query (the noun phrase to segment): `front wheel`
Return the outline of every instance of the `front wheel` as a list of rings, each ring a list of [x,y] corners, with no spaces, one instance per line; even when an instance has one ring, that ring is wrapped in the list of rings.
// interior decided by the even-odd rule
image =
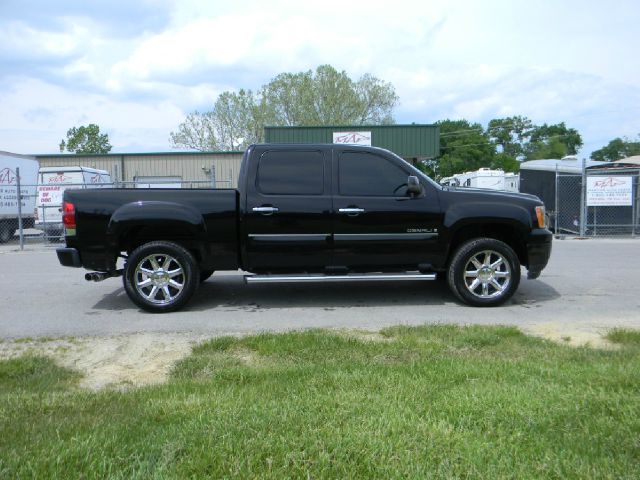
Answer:
[[[517,256],[510,246],[499,240],[487,238],[479,238],[467,242],[461,245],[452,258],[447,275],[448,284],[452,292],[463,302],[473,306],[496,306],[502,304],[514,294],[520,282],[520,264]]]
[[[134,303],[145,310],[154,313],[160,313],[178,310],[186,304],[195,292],[199,283],[200,273],[193,255],[180,245],[171,242],[161,241],[155,241],[143,245],[134,250],[128,257],[123,278],[124,287],[127,294]]]

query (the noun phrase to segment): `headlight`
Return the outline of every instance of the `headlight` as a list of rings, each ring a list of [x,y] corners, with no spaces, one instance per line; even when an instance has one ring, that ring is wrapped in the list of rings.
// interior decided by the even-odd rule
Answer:
[[[537,206],[535,208],[538,225],[539,228],[546,228],[546,222],[545,207],[543,206]]]

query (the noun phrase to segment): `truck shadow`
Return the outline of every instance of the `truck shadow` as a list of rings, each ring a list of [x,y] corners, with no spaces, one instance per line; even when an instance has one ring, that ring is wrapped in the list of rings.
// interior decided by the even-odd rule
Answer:
[[[270,309],[293,308],[321,308],[328,311],[346,308],[405,306],[421,306],[454,304],[463,305],[454,298],[444,281],[422,282],[395,282],[316,284],[312,283],[294,284],[245,284],[241,275],[216,274],[202,284],[184,310],[193,312],[220,309],[228,312],[237,311],[254,312]],[[530,281],[523,279],[517,292],[507,305],[519,305],[525,307],[560,298],[559,293],[551,286],[540,280]],[[94,305],[94,309],[117,311],[137,308],[130,302],[123,288],[117,288],[111,293],[107,294]]]
[[[104,295],[92,308],[98,310],[122,311],[137,307],[130,301],[123,287],[119,287],[112,292]]]
[[[395,282],[315,284],[311,283],[297,284],[245,284],[241,276],[223,274],[214,276],[202,284],[187,308],[191,311],[199,311],[215,308],[222,308],[227,311],[253,311],[283,308],[322,308],[329,310],[344,308],[399,306],[423,306],[459,303],[451,293],[445,281],[423,282]],[[533,302],[538,303],[552,300],[560,296],[554,288],[540,281],[528,281],[524,279],[509,305],[525,305]]]

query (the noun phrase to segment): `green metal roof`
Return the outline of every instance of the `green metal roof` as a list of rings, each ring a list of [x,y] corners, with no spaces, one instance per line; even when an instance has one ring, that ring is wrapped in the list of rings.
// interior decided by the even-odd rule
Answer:
[[[107,158],[112,157],[120,157],[125,156],[125,157],[148,156],[183,156],[206,155],[234,155],[243,154],[245,151],[174,151],[170,152],[148,152],[126,153],[90,154],[72,154],[68,153],[62,154],[35,154],[34,157],[39,158],[64,158],[87,157],[103,157]]]
[[[439,129],[438,125],[411,124],[407,125],[369,125],[286,127],[265,127],[265,143],[333,143],[333,132],[349,132],[364,131],[371,132],[371,146],[385,148],[405,158],[436,158],[439,152]]]

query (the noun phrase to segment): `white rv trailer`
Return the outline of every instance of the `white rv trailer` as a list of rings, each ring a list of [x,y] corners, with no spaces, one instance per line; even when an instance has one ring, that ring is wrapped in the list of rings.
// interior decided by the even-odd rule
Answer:
[[[481,188],[517,192],[519,188],[519,176],[516,174],[499,170],[493,170],[489,168],[480,168],[479,170],[471,172],[467,172],[443,178],[440,182],[443,185],[476,188]]]

